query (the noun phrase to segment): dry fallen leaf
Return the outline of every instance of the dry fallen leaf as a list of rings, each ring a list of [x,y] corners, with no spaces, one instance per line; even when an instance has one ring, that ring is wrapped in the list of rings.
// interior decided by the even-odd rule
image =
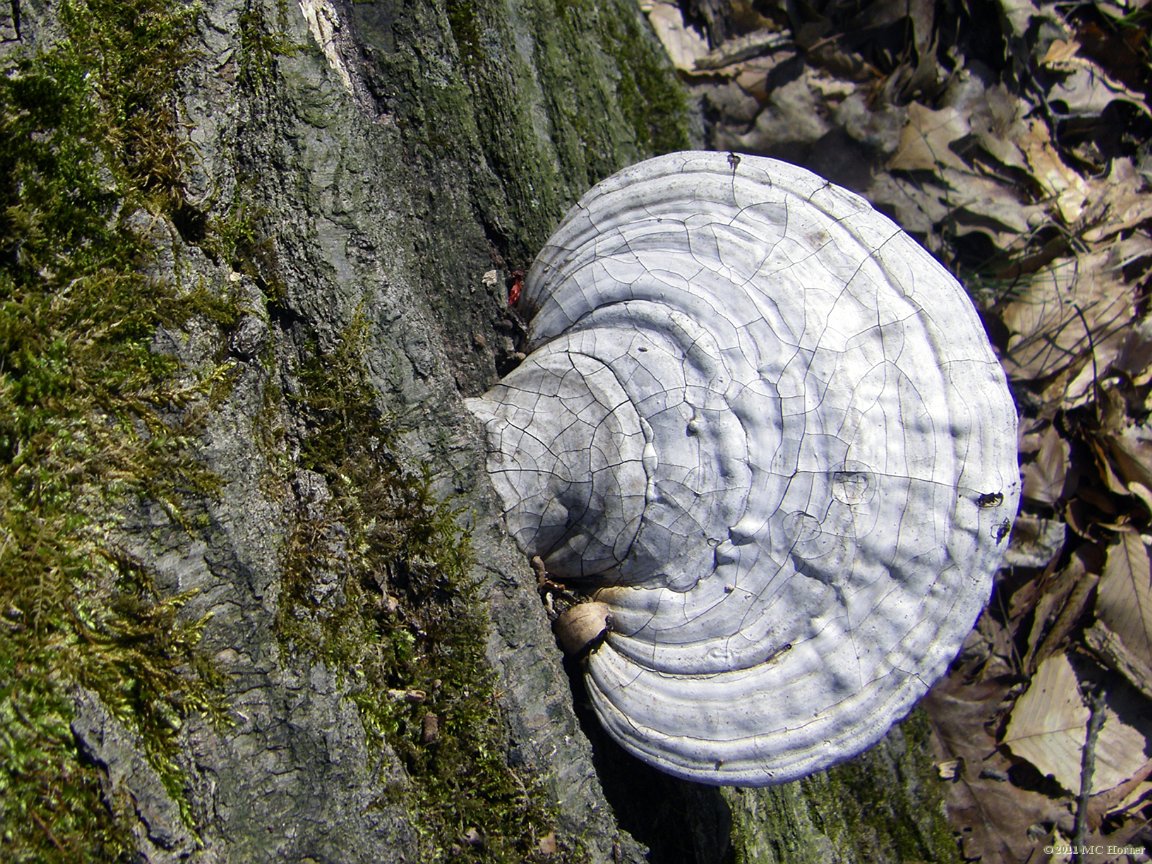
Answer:
[[[1111,810],[1107,811],[1107,815],[1115,817],[1124,814],[1134,813],[1152,798],[1152,782],[1145,781],[1136,785],[1131,793],[1121,803]]]
[[[1113,160],[1107,177],[1089,179],[1090,198],[1084,210],[1082,222],[1078,227],[1078,233],[1081,240],[1090,244],[1097,244],[1123,231],[1128,231],[1152,219],[1152,199],[1142,178],[1131,159],[1122,158]]]
[[[696,61],[709,53],[710,49],[707,39],[701,32],[694,28],[686,26],[681,11],[676,3],[665,0],[648,0],[640,4],[642,10],[647,16],[651,26],[677,69],[687,72],[696,70]]]
[[[1061,115],[1081,117],[1099,117],[1112,102],[1119,99],[1134,105],[1146,114],[1151,113],[1142,95],[1109,76],[1093,61],[1079,54],[1080,46],[1075,40],[1054,40],[1041,63],[1047,68],[1063,76],[1063,80],[1052,83],[1047,94],[1048,101]]]
[[[1014,190],[993,178],[981,176],[969,170],[948,169],[939,171],[939,176],[949,185],[948,202],[956,236],[960,237],[975,231],[985,231],[1001,248],[1008,248],[1030,229],[1029,221],[1041,217],[1041,208],[1026,204]]]
[[[1147,698],[1152,700],[1152,668],[1128,651],[1121,639],[1100,621],[1096,621],[1084,634],[1084,642],[1104,665],[1121,675]]]
[[[1107,441],[1114,464],[1127,484],[1137,483],[1147,488],[1152,488],[1152,429],[1144,425],[1133,424],[1125,427],[1117,433],[1110,436]]]
[[[1095,353],[1095,370],[1101,371],[1106,367],[1108,356],[1118,356],[1123,344],[1124,329],[1133,318],[1135,307],[1132,286],[1125,281],[1121,270],[1124,243],[1116,242],[1101,249],[1073,258],[1058,258],[1040,270],[1020,277],[1016,295],[1003,310],[1002,320],[1011,333],[1004,359],[1010,375],[1016,379],[1031,380],[1049,377],[1069,369],[1072,364],[1087,360]],[[1112,354],[1103,355],[1108,345]]]
[[[1071,226],[1079,219],[1089,192],[1087,184],[1076,171],[1065,164],[1053,146],[1047,125],[1040,119],[1034,118],[1028,121],[1028,132],[1021,144],[1033,178],[1052,199],[1063,222]]]
[[[889,169],[912,171],[918,170],[935,171],[940,165],[967,171],[967,165],[951,148],[951,144],[969,134],[969,125],[963,113],[954,107],[946,107],[939,110],[933,110],[913,101],[908,107],[907,123],[902,131],[898,148],[888,164]]]
[[[1028,646],[1022,665],[1026,672],[1034,673],[1037,665],[1060,649],[1088,606],[1090,594],[1098,579],[1097,572],[1102,564],[1102,555],[1095,544],[1085,543],[1073,551],[1065,565],[1044,583],[1035,604],[1031,627],[1026,642]]]
[[[995,739],[986,729],[995,724],[1001,704],[1009,690],[1009,678],[989,680],[969,684],[952,676],[939,683],[930,693],[924,703],[945,758],[959,760],[959,776],[946,786],[948,818],[960,833],[965,860],[979,860],[988,864],[1024,861],[1037,844],[1028,833],[1032,825],[1056,821],[1062,810],[1058,803],[1039,793],[1017,787],[1008,780],[1012,762],[996,747]]]
[[[1076,41],[1072,40],[1055,39],[1050,45],[1041,61],[1042,65],[1058,67],[1071,61],[1076,57],[1080,47]]]
[[[1132,776],[1111,790],[1093,796],[1089,804],[1089,821],[1094,827],[1098,827],[1106,813],[1120,811],[1134,805],[1152,786],[1146,779],[1152,774],[1152,760],[1148,760],[1136,770]]]
[[[1070,446],[1053,425],[1050,425],[1040,437],[1039,448],[1034,459],[1023,467],[1023,492],[1026,499],[1050,506],[1054,505],[1061,497],[1069,463]]]
[[[1014,755],[1031,763],[1043,774],[1050,775],[1068,791],[1077,791],[1080,785],[1081,753],[1090,714],[1081,697],[1075,672],[1064,653],[1047,658],[1040,664],[1027,691],[1016,702],[1002,743],[1008,746]]]
[[[1078,793],[1081,783],[1081,759],[1091,712],[1082,700],[1079,677],[1066,654],[1056,654],[1041,663],[1028,689],[1013,707],[1002,743],[1008,746],[1014,755],[1027,761],[1071,792]],[[1095,745],[1095,767],[1090,788],[1097,792],[1109,789],[1127,780],[1144,760],[1145,738],[1141,732],[1121,719],[1109,704],[1104,708],[1105,718]]]
[[[1120,532],[1116,543],[1110,546],[1097,594],[1096,611],[1097,618],[1119,637],[1126,650],[1144,667],[1152,668],[1152,589],[1148,549],[1140,535],[1134,529]]]
[[[1026,170],[1026,160],[1017,143],[1025,134],[1027,128],[1023,119],[1030,109],[1029,104],[1000,83],[989,87],[981,88],[977,98],[960,107],[969,112],[969,124],[980,146],[994,161],[1007,168]]]
[[[1146,316],[1139,321],[1131,324],[1119,356],[1114,362],[1114,368],[1128,375],[1135,386],[1142,386],[1152,381],[1152,317]]]

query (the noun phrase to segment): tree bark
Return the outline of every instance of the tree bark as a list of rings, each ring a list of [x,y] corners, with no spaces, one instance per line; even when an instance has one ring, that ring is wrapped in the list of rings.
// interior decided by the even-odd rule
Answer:
[[[200,314],[156,332],[153,351],[178,359],[183,374],[227,381],[183,412],[197,412],[196,453],[218,480],[217,493],[196,498],[192,530],[156,500],[126,505],[116,541],[152,572],[162,594],[189,593],[182,616],[205,621],[202,648],[221,674],[230,726],[192,714],[176,732],[183,789],[166,788],[148,759],[146,743],[89,689],[76,688],[72,727],[78,754],[101,771],[109,808],[130,821],[139,860],[214,862],[492,860],[721,862],[950,860],[956,856],[931,779],[923,725],[914,723],[845,769],[773,790],[722,791],[675,781],[639,764],[608,741],[580,704],[579,684],[556,647],[527,561],[503,533],[477,430],[460,401],[485,390],[512,360],[519,330],[504,298],[509,274],[526,267],[566,208],[595,181],[645,156],[693,145],[698,128],[669,65],[632,0],[435,2],[311,0],[204,0],[174,97],[184,144],[179,205],[154,209],[142,229],[150,243],[149,276],[186,293],[204,289],[231,309],[223,322]],[[406,558],[394,567],[370,556],[381,524],[416,530],[364,489],[372,476],[336,469],[365,460],[411,485],[426,471],[432,494],[457,509],[456,526],[470,535],[468,584],[433,587],[452,595],[435,609],[466,603],[489,624],[479,649],[499,724],[500,763],[539,805],[514,838],[497,836],[508,822],[493,801],[488,825],[437,797],[429,753],[473,732],[448,710],[460,680],[364,682],[332,629],[373,626],[382,643],[403,632],[431,659],[438,649],[402,584],[446,564]],[[1,18],[5,65],[49,51],[65,33],[58,4],[22,2]],[[363,694],[421,702],[427,722],[374,734]],[[356,380],[367,386],[367,409],[339,389]],[[344,450],[329,459],[307,455],[334,438]],[[363,422],[379,427],[376,444],[358,444]],[[389,491],[407,502],[413,486]]]

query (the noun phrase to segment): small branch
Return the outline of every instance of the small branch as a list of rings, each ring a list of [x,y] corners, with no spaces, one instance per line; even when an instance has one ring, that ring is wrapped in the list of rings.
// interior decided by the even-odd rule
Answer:
[[[1082,752],[1081,783],[1076,812],[1073,862],[1082,861],[1083,850],[1087,847],[1089,804],[1091,793],[1095,756],[1095,746],[1105,718],[1104,707],[1104,687],[1097,687],[1088,700],[1090,713],[1085,742]]]

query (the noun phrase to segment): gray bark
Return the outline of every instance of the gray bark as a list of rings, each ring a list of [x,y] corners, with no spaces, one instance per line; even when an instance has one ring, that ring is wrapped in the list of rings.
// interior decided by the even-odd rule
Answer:
[[[506,760],[555,813],[556,861],[897,860],[903,855],[936,856],[939,812],[922,813],[901,732],[853,771],[764,792],[723,792],[664,778],[615,749],[586,717],[554,641],[527,562],[506,537],[485,475],[478,427],[462,408],[462,398],[484,392],[510,360],[517,328],[506,312],[504,278],[528,263],[566,207],[594,181],[646,155],[690,145],[692,121],[676,100],[673,76],[632,0],[570,3],[517,0],[482,2],[206,0],[199,25],[196,57],[181,75],[180,109],[194,153],[185,176],[189,220],[161,219],[149,227],[155,278],[230,296],[242,314],[229,333],[198,319],[157,333],[154,350],[176,356],[191,376],[229,359],[232,381],[223,396],[203,403],[200,457],[222,482],[219,496],[199,502],[202,528],[193,540],[158,504],[129,512],[121,541],[153,569],[164,592],[196,592],[184,610],[189,618],[209,616],[203,644],[225,677],[232,727],[220,729],[194,717],[179,731],[191,828],[144,758],[140,744],[90,692],[79,692],[73,729],[80,752],[106,774],[109,798],[128,792],[140,860],[159,862],[418,862],[425,849],[413,778],[396,752],[370,743],[342,671],[278,634],[287,546],[301,523],[324,511],[325,480],[297,468],[304,421],[294,407],[307,363],[335,351],[356,319],[367,323],[364,363],[380,416],[390,419],[395,459],[408,470],[429,469],[436,492],[463,509],[490,629],[484,652],[493,671],[508,745]],[[2,35],[33,51],[61,38],[55,5],[22,2],[0,18]],[[215,255],[197,225],[240,216],[256,233],[240,258]],[[899,803],[845,808],[834,798],[887,787]],[[345,556],[339,519],[327,514],[323,536],[332,561]],[[484,858],[463,835],[434,841],[472,861]],[[864,817],[907,825],[899,843]]]

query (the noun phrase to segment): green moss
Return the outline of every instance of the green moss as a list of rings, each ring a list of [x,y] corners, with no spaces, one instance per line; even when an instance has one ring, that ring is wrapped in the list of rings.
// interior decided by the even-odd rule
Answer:
[[[407,798],[422,839],[421,861],[532,861],[538,839],[555,823],[555,815],[537,803],[530,788],[507,764],[506,728],[497,704],[495,677],[485,658],[488,622],[470,573],[472,563],[467,536],[457,528],[457,512],[434,496],[428,475],[406,471],[391,455],[390,426],[377,411],[362,359],[368,325],[359,315],[333,351],[309,350],[301,372],[302,390],[294,406],[307,421],[308,433],[301,445],[300,467],[324,476],[331,498],[299,518],[286,555],[278,629],[288,648],[322,661],[337,674],[358,709],[369,737],[398,755],[412,780],[410,791],[392,790],[394,797]],[[480,844],[466,842],[470,828],[484,838]]]
[[[192,524],[188,503],[213,491],[215,481],[197,464],[190,446],[196,431],[175,419],[182,407],[211,391],[212,380],[187,387],[174,382],[175,362],[149,350],[155,329],[210,310],[220,320],[226,310],[197,291],[186,295],[144,277],[148,245],[135,226],[159,215],[191,225],[181,177],[187,150],[178,132],[174,86],[195,21],[195,8],[150,0],[74,0],[59,6],[65,38],[45,54],[12,56],[0,79],[0,679],[0,854],[5,861],[111,861],[131,859],[124,801],[105,807],[96,769],[81,762],[70,730],[73,687],[88,687],[137,738],[175,801],[185,804],[174,735],[185,718],[199,712],[223,720],[218,676],[197,650],[203,624],[180,614],[187,597],[161,597],[147,568],[116,545],[117,513],[137,498],[159,502],[178,523]]]
[[[621,73],[616,85],[616,94],[626,121],[631,124],[637,146],[644,154],[658,154],[687,149],[691,143],[686,92],[670,68],[662,50],[636,20],[607,17],[602,25],[605,40],[613,56],[619,58]]]
[[[293,42],[286,34],[286,27],[275,26],[267,20],[265,14],[258,5],[248,5],[238,18],[240,41],[240,77],[244,85],[253,92],[260,93],[275,80],[277,72],[277,60],[281,57],[293,56],[302,50],[302,46]],[[283,20],[287,14],[287,6],[282,0],[278,4],[278,16]]]
[[[861,860],[861,850],[868,850],[867,860],[959,864],[960,852],[945,815],[943,788],[928,753],[929,724],[922,712],[914,712],[885,743],[848,762],[794,783],[758,790],[725,790],[733,812],[733,844],[739,864],[767,864],[771,862],[815,863],[830,860]]]
[[[475,67],[485,61],[485,54],[483,49],[481,24],[477,16],[477,4],[466,0],[446,0],[446,7],[451,30],[465,64]]]
[[[566,208],[592,184],[625,165],[660,151],[682,149],[689,144],[687,100],[660,48],[630,2],[527,0],[511,8],[497,0],[448,0],[387,21],[386,27],[365,7],[353,6],[366,43],[378,46],[407,43],[420,45],[416,52],[374,50],[365,69],[369,86],[385,111],[394,116],[412,160],[435,176],[446,165],[460,166],[455,176],[467,177],[470,198],[496,252],[508,262],[527,266]]]
[[[6,635],[0,638],[0,756],[4,767],[0,779],[0,818],[0,850],[10,862],[132,862],[132,843],[126,820],[106,817],[98,770],[76,760],[69,721],[73,707],[59,687],[40,673],[51,664],[51,658],[39,656],[19,640]]]
[[[199,7],[148,0],[72,0],[61,5],[60,18],[67,31],[66,63],[86,73],[85,87],[96,99],[104,138],[103,149],[115,157],[108,162],[117,171],[121,194],[127,196],[139,191],[171,213],[184,203],[183,166],[190,145],[175,132],[179,119],[176,77],[190,59],[189,39],[194,33]]]

